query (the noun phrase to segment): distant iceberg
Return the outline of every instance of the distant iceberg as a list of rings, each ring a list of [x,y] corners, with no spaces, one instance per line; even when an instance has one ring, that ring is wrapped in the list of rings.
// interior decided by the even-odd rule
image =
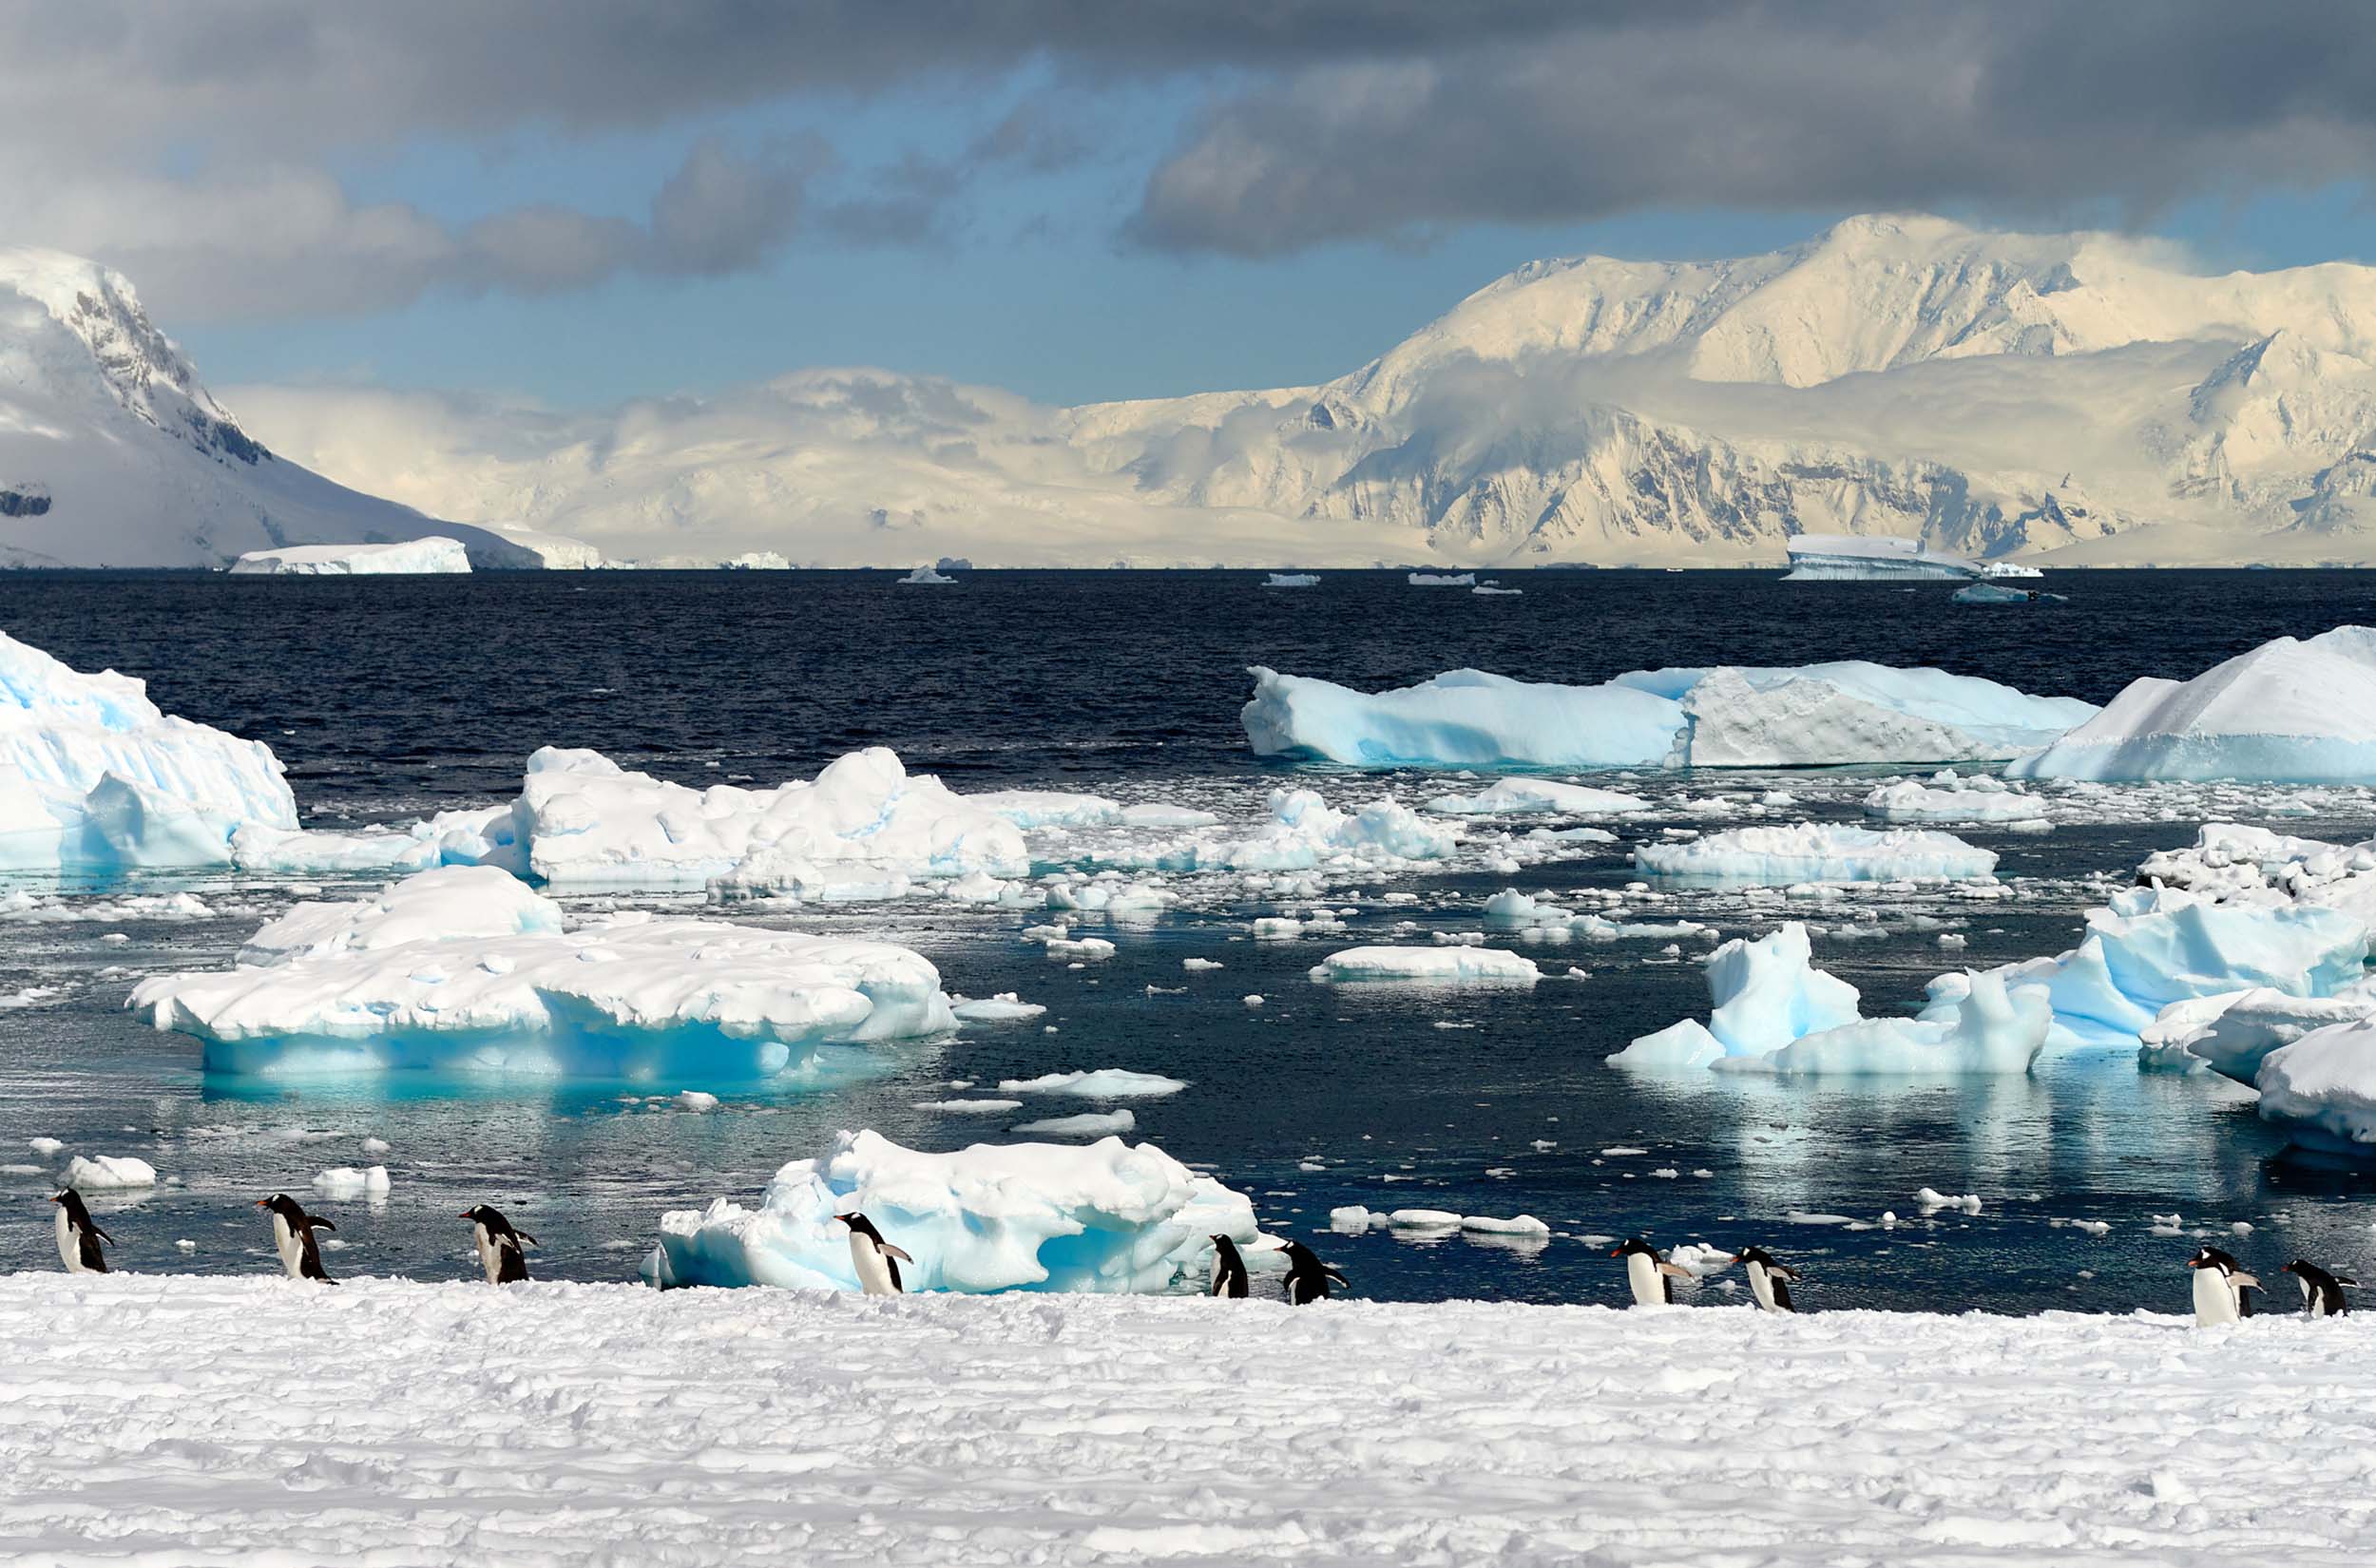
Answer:
[[[1472,587],[1477,583],[1474,572],[1449,573],[1433,573],[1414,571],[1407,574],[1407,584],[1412,586]]]
[[[2145,677],[2131,683],[2101,712],[2006,770],[2010,775],[2099,780],[2237,780],[2333,784],[2376,784],[2376,628],[2347,625],[2303,641],[2282,637],[2232,658],[2186,681]]]
[[[1786,544],[1791,568],[1786,581],[1859,580],[1951,580],[1979,578],[1983,570],[1980,564],[1964,558],[1930,551],[1913,540],[1894,537],[1803,534],[1793,537]]]
[[[645,1268],[646,1277],[663,1286],[757,1286],[855,1291],[847,1230],[834,1216],[857,1211],[913,1260],[901,1269],[909,1291],[1006,1291],[1160,1292],[1209,1263],[1214,1233],[1249,1245],[1259,1238],[1250,1199],[1184,1166],[1152,1144],[1130,1146],[1111,1137],[1084,1147],[1036,1143],[973,1146],[946,1154],[910,1150],[872,1131],[841,1132],[828,1156],[792,1161],[777,1171],[757,1210],[720,1198],[704,1210],[663,1214],[659,1243]]]
[[[285,546],[244,553],[229,568],[234,575],[336,576],[464,574],[471,570],[466,545],[455,540],[436,535],[399,543]]]
[[[1329,681],[1254,667],[1255,689],[1240,718],[1255,754],[1361,766],[1489,770],[1811,766],[2002,760],[2045,745],[2098,710],[2074,698],[2034,697],[1984,679],[1850,660],[1793,668],[1708,667],[1633,672],[1594,687],[1531,683],[1472,670],[1452,671],[1413,686],[1370,695]]]
[[[793,569],[792,563],[780,553],[773,550],[757,550],[744,553],[719,562],[720,569],[735,571],[788,571]]]
[[[916,585],[950,584],[958,581],[954,576],[946,575],[931,565],[919,565],[898,580],[901,584]]]
[[[2006,587],[1992,582],[1980,582],[1959,589],[1951,596],[1951,602],[1966,605],[2012,605],[2067,602],[2065,596],[2040,591]]]
[[[1314,586],[1320,582],[1319,574],[1272,572],[1267,575],[1264,586],[1274,588],[1299,588]]]
[[[282,1076],[409,1070],[585,1077],[667,1082],[733,1082],[772,1078],[806,1061],[821,1044],[927,1037],[955,1027],[934,966],[907,947],[633,911],[570,929],[559,906],[496,868],[450,867],[419,873],[362,901],[301,904],[254,933],[232,968],[154,976],[137,985],[126,1004],[148,1014],[154,1026],[201,1039],[208,1072]]]

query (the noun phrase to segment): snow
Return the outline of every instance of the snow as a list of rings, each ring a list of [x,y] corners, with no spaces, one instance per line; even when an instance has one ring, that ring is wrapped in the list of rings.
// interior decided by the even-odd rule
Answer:
[[[1682,842],[1640,844],[1634,850],[1635,866],[1645,873],[1668,879],[1692,879],[1754,886],[1784,886],[1814,882],[1884,882],[1912,880],[1970,880],[1992,876],[1998,856],[1945,832],[1900,829],[1881,830],[1811,823],[1786,827],[1753,827],[1731,830]]]
[[[822,896],[904,886],[907,878],[952,879],[976,872],[1011,878],[1027,872],[1030,859],[1020,831],[1004,815],[970,802],[929,775],[909,774],[895,753],[876,747],[842,755],[811,779],[760,790],[721,783],[700,790],[628,771],[592,751],[545,747],[530,755],[511,828],[526,873],[563,889],[699,888],[716,881],[739,896]]]
[[[1507,950],[1471,947],[1409,947],[1371,946],[1347,949],[1330,955],[1309,971],[1313,981],[1325,983],[1375,982],[1432,985],[1532,985],[1542,977],[1532,960]]]
[[[248,823],[289,832],[297,829],[296,800],[270,748],[161,711],[148,699],[144,681],[109,671],[83,675],[38,649],[0,633],[0,870],[43,870],[69,866],[183,866],[226,864],[234,832]]]
[[[661,1217],[661,1242],[646,1269],[661,1284],[855,1289],[846,1230],[834,1216],[858,1211],[915,1260],[901,1270],[908,1291],[985,1292],[1009,1290],[1160,1292],[1210,1257],[1215,1232],[1250,1243],[1257,1234],[1250,1201],[1146,1143],[1133,1147],[1110,1136],[1084,1147],[1034,1143],[974,1146],[946,1154],[905,1149],[872,1131],[842,1132],[828,1156],[792,1161],[777,1171],[756,1210],[719,1198],[703,1211],[674,1211]]]
[[[1478,1301],[1412,1305],[1028,1295],[872,1301],[815,1292],[651,1291],[627,1286],[352,1280],[327,1293],[263,1277],[30,1273],[0,1277],[0,1340],[14,1418],[0,1432],[19,1555],[67,1568],[153,1561],[937,1564],[1037,1561],[1667,1563],[1703,1544],[1775,1568],[1861,1560],[1918,1568],[2000,1563],[2149,1561],[2174,1568],[2366,1560],[2376,1528],[2336,1493],[2376,1387],[2376,1317],[2262,1316],[2224,1329],[2194,1330],[2175,1266],[2170,1298],[2135,1316],[1813,1311],[1785,1318],[1736,1306],[1651,1312]],[[258,1346],[274,1347],[272,1397],[257,1397]]]
[[[467,549],[458,540],[431,535],[399,543],[287,546],[241,553],[229,568],[234,575],[335,576],[466,574],[471,570]]]
[[[368,1196],[383,1199],[391,1191],[391,1178],[385,1166],[373,1166],[366,1169],[339,1167],[318,1173],[312,1179],[312,1189],[325,1198],[335,1200],[349,1200]]]
[[[2280,637],[2182,681],[2149,677],[2133,681],[2104,710],[2037,755],[2015,762],[2007,771],[2018,776],[2102,780],[2186,780],[2236,779],[2303,783],[2376,783],[2376,628],[2345,625],[2304,641]]]
[[[303,903],[253,935],[232,969],[151,976],[135,987],[127,1005],[147,1013],[156,1027],[200,1037],[207,1071],[280,1075],[409,1070],[734,1081],[772,1077],[804,1063],[819,1044],[910,1039],[954,1026],[933,966],[910,949],[884,944],[626,911],[567,929],[561,907],[493,867],[448,867],[411,876],[378,896],[342,904]]]
[[[1633,814],[1653,810],[1652,803],[1638,796],[1532,777],[1506,777],[1474,794],[1439,795],[1428,800],[1424,809],[1431,813],[1468,816],[1548,813],[1600,816]]]
[[[1186,1081],[1160,1075],[1112,1068],[1085,1071],[1080,1070],[1044,1074],[1029,1080],[1006,1080],[997,1085],[1002,1093],[1055,1094],[1098,1099],[1161,1097],[1177,1093],[1187,1087]]]
[[[1805,534],[1790,540],[1787,545],[1791,580],[1812,581],[1836,580],[1967,579],[1979,576],[1982,567],[1975,562],[1929,550],[1913,539],[1844,535]]]
[[[152,1187],[158,1182],[158,1173],[150,1163],[137,1157],[124,1156],[78,1156],[69,1160],[63,1178],[64,1186],[90,1192]]]
[[[1371,767],[1505,770],[1539,768],[1784,767],[2003,759],[2043,746],[2097,711],[2078,699],[2033,697],[1987,679],[1850,660],[1793,668],[1692,668],[1632,672],[1598,687],[1530,683],[1473,670],[1450,671],[1419,684],[1376,694],[1255,666],[1255,691],[1240,717],[1255,754]]]

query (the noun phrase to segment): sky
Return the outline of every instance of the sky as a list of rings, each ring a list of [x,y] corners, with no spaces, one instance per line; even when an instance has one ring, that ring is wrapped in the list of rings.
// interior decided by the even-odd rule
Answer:
[[[12,107],[0,156],[0,241],[55,246],[117,265],[215,385],[323,383],[489,392],[566,409],[752,382],[809,366],[871,365],[1006,387],[1049,404],[1316,381],[1351,370],[1495,276],[1542,255],[1697,257],[1772,250],[1857,211],[1930,209],[1985,226],[2119,227],[2184,239],[2209,268],[2376,258],[2376,29],[2351,5],[1923,4],[1923,0],[1659,0],[1659,4],[1404,0],[1014,0],[964,8],[884,0],[416,0],[401,7],[228,0],[199,8],[121,0],[0,0],[0,100]]]

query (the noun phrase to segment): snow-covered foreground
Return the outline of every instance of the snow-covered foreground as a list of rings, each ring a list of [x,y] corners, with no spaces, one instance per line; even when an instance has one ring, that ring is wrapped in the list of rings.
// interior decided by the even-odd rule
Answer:
[[[356,1282],[334,1291],[263,1279],[0,1277],[0,1550],[22,1561],[541,1563],[1573,1562],[2328,1564],[2376,1553],[2376,1319],[2258,1321],[2205,1331],[2177,1317],[1958,1317],[1842,1311],[1774,1320],[1744,1308],[1638,1311],[1485,1304],[1282,1306],[1187,1298],[868,1298],[814,1292],[657,1292],[633,1287]]]

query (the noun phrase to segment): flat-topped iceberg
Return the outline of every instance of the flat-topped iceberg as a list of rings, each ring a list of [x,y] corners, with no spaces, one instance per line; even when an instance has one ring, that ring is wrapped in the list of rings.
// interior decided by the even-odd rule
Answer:
[[[438,535],[393,543],[284,546],[241,554],[229,568],[232,574],[316,576],[466,574],[471,570],[466,547],[458,541]]]
[[[1881,830],[1811,823],[1786,827],[1749,827],[1678,842],[1639,844],[1633,854],[1638,870],[1662,878],[1729,883],[1737,886],[1788,886],[1800,883],[1968,880],[1992,876],[1998,856],[1944,832],[1903,829]]]
[[[2268,1054],[2256,1076],[2261,1118],[2285,1128],[2296,1146],[2359,1159],[2376,1159],[2376,1021],[2363,1019],[2316,1029]]]
[[[1473,670],[1448,672],[1415,685],[1375,694],[1255,666],[1255,692],[1240,716],[1255,754],[1355,766],[1486,770],[1830,766],[1855,763],[2000,761],[2041,747],[2097,712],[2078,699],[2034,697],[1983,679],[1851,660],[1792,668],[1683,668],[1636,672],[1592,687],[1526,682]]]
[[[2304,641],[2280,637],[2184,681],[2148,677],[2132,682],[2103,711],[2007,770],[2014,775],[2104,780],[2244,780],[2310,783],[2376,783],[2376,628],[2346,625]]]
[[[1980,577],[1984,569],[1975,561],[1927,549],[1919,540],[1889,536],[1798,534],[1785,545],[1791,568],[1784,581],[1887,580],[1968,580]]]
[[[153,976],[134,988],[128,1005],[147,1012],[154,1026],[201,1038],[208,1072],[281,1075],[419,1069],[685,1081],[741,1081],[771,1078],[806,1061],[819,1045],[929,1036],[955,1026],[933,966],[898,946],[630,912],[569,929],[559,906],[494,867],[447,867],[412,875],[372,899],[299,905],[252,936],[230,969]]]
[[[1696,1069],[1811,1077],[2026,1074],[2046,1042],[2051,1008],[2042,987],[2008,985],[1998,976],[1972,976],[1963,998],[1915,1018],[1864,1019],[1854,986],[1812,966],[1806,927],[1791,922],[1761,940],[1736,939],[1716,949],[1706,964],[1713,1014],[1705,1025],[1690,1019],[1638,1039],[1610,1058],[1611,1064],[1638,1071],[1687,1074]]]
[[[1409,985],[1534,985],[1542,976],[1532,960],[1507,950],[1462,946],[1420,947],[1371,946],[1346,949],[1331,955],[1309,971],[1315,983],[1389,982]]]
[[[513,813],[514,869],[556,888],[699,888],[717,881],[744,895],[834,896],[837,890],[903,887],[908,878],[955,878],[976,872],[1010,878],[1027,872],[1030,860],[1020,831],[1006,816],[970,802],[929,775],[909,774],[895,753],[876,747],[840,756],[812,779],[762,790],[721,784],[699,790],[629,771],[592,751],[546,747],[532,755]]]
[[[278,760],[266,745],[163,713],[147,698],[144,681],[113,672],[79,673],[48,654],[0,633],[0,870],[51,870],[68,867],[177,867],[229,864],[232,836],[245,824],[295,832],[296,803]]]
[[[676,1211],[661,1215],[660,1242],[646,1266],[646,1276],[661,1286],[764,1286],[851,1291],[857,1289],[842,1213],[861,1212],[888,1240],[913,1258],[901,1268],[909,1291],[1161,1292],[1209,1260],[1215,1233],[1250,1244],[1258,1234],[1250,1200],[1146,1143],[1132,1147],[1114,1137],[1083,1146],[1025,1143],[929,1153],[905,1148],[872,1131],[841,1132],[830,1155],[789,1162],[777,1172],[756,1210],[720,1198],[704,1211]]]

